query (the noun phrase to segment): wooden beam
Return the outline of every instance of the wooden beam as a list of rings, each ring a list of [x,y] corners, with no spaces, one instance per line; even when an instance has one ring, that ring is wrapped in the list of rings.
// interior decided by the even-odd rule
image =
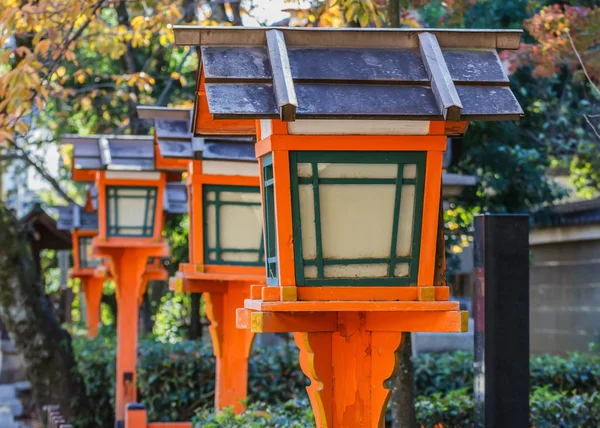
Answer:
[[[367,312],[366,317],[366,330],[382,332],[454,332],[459,333],[468,331],[468,312],[462,311],[416,312]]]
[[[257,333],[272,332],[270,333],[285,332],[332,332],[337,330],[337,312],[290,313],[258,312],[250,312],[250,328],[252,332]]]
[[[298,105],[286,45],[283,33],[279,30],[268,30],[266,34],[268,53],[271,65],[274,90],[279,112],[280,119],[285,122],[294,122],[296,115],[296,109]]]
[[[522,30],[448,29],[425,29],[403,28],[398,29],[332,28],[290,28],[277,28],[283,32],[290,46],[318,48],[323,47],[358,48],[378,48],[382,49],[399,48],[418,48],[418,40],[415,36],[424,32],[430,32],[437,35],[440,45],[444,48],[487,49],[519,49]],[[273,29],[266,27],[257,28],[241,27],[209,27],[174,25],[173,29],[175,36],[175,44],[179,46],[265,46],[265,32]]]
[[[102,164],[106,167],[112,163],[112,158],[110,150],[109,140],[108,139],[104,137],[100,137],[98,140],[98,144],[100,156]]]
[[[459,121],[462,108],[462,104],[455,87],[436,36],[431,33],[419,33],[419,44],[422,57],[424,64],[431,82],[431,86],[437,103],[441,110],[444,119],[450,121]]]

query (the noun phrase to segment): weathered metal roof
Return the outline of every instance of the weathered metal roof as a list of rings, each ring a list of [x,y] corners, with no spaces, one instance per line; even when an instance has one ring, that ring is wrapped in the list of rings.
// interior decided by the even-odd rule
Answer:
[[[198,138],[193,136],[191,132],[191,119],[192,111],[188,109],[177,109],[166,107],[154,107],[138,106],[138,116],[143,119],[150,119],[154,120],[157,139],[161,156],[165,158],[186,159],[211,159],[245,161],[256,161],[253,138],[249,137]]]
[[[94,135],[85,137],[74,135],[64,135],[62,139],[63,143],[73,145],[73,156],[74,168],[80,170],[112,170],[135,171],[155,171],[154,141],[152,136],[104,135]]]
[[[352,29],[203,27],[175,26],[176,44],[200,46],[202,67],[210,112],[215,119],[246,118],[280,118],[285,121],[300,119],[355,119],[511,120],[520,118],[523,112],[509,86],[509,81],[495,49],[515,49],[519,47],[521,30],[469,30],[401,29],[386,30]]]
[[[98,217],[97,212],[85,212],[84,207],[74,204],[57,207],[59,214],[57,225],[58,229],[63,230],[71,230],[75,229],[84,230],[98,230]]]

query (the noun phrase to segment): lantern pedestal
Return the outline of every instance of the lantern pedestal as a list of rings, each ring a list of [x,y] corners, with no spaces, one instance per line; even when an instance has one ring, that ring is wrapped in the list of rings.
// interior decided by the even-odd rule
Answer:
[[[244,305],[244,301],[249,298],[251,285],[265,280],[264,276],[244,274],[229,274],[197,272],[197,265],[189,264],[181,264],[176,277],[170,279],[170,288],[175,291],[192,292],[202,292],[206,307],[206,314],[211,323],[209,329],[211,336],[214,355],[216,359],[215,410],[220,410],[231,405],[236,413],[242,412],[245,408],[243,403],[247,397],[248,371],[248,362],[254,337],[254,333],[248,329],[244,330],[238,329],[236,325],[236,310]]]
[[[403,333],[418,332],[465,332],[468,324],[467,312],[459,311],[459,302],[379,301],[278,301],[246,300],[244,309],[237,309],[237,326],[255,333],[270,332],[295,332],[296,343],[300,350],[300,361],[302,370],[311,382],[307,389],[318,427],[383,427],[386,406],[391,392],[385,387],[386,382],[394,373],[397,367],[396,352],[402,344]]]
[[[116,285],[117,308],[117,344],[115,417],[118,424],[125,420],[125,404],[136,402],[137,395],[136,384],[136,372],[139,308],[147,283],[147,278],[144,278],[149,258],[169,256],[169,249],[166,241],[150,242],[141,239],[137,242],[123,242],[119,239],[103,241],[96,238],[93,243],[96,254],[109,258]]]
[[[87,275],[85,276],[79,276],[82,289],[84,293],[86,308],[86,322],[89,338],[95,338],[97,335],[100,323],[100,308],[102,296],[103,286],[106,278],[93,275]]]

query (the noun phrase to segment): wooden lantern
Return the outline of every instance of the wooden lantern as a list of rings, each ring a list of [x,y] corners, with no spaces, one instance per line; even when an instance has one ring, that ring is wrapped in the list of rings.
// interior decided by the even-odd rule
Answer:
[[[86,316],[86,323],[88,331],[88,337],[92,338],[96,337],[100,323],[100,306],[104,281],[109,278],[106,273],[108,263],[105,259],[92,257],[92,239],[97,235],[97,214],[77,205],[71,205],[67,207],[59,207],[58,229],[71,230],[73,254],[73,267],[70,273],[70,277],[79,279],[85,300]]]
[[[449,290],[442,282],[443,258],[436,258],[436,248],[444,246],[438,230],[442,176],[442,159],[448,135],[461,135],[470,120],[515,120],[522,114],[495,49],[518,49],[521,31],[304,29],[175,27],[176,44],[198,46],[202,53],[201,80],[213,120],[258,119],[256,153],[259,158],[264,215],[268,286],[253,285],[250,298],[238,312],[238,327],[256,332],[294,332],[304,373],[312,380],[308,390],[318,426],[382,426],[389,392],[384,385],[396,368],[395,354],[406,332],[461,332],[467,329],[467,314],[459,310],[458,302],[449,301]]]
[[[98,233],[92,240],[93,254],[109,259],[109,269],[115,281],[118,307],[117,322],[117,347],[116,422],[122,425],[125,414],[125,404],[136,401],[136,368],[139,306],[149,280],[166,279],[166,272],[163,268],[160,259],[169,255],[169,249],[166,241],[162,236],[165,214],[170,207],[168,187],[178,184],[167,184],[167,178],[181,180],[181,174],[157,167],[152,137],[122,136],[91,136],[87,137],[65,136],[63,141],[74,146],[72,176],[74,180],[94,182],[98,217]],[[173,204],[176,213],[180,204]]]
[[[250,297],[250,287],[254,284],[265,284],[265,268],[259,171],[252,138],[239,137],[240,130],[253,131],[255,122],[233,121],[233,129],[216,121],[206,124],[205,106],[199,105],[195,111],[149,107],[137,108],[140,118],[154,119],[156,143],[161,157],[168,163],[186,161],[190,225],[189,236],[189,263],[180,264],[178,274],[170,280],[171,288],[178,291],[202,293],[206,304],[214,353],[217,360],[215,403],[217,410],[231,405],[238,412],[243,410],[247,392],[247,366],[254,334],[248,330],[237,330],[236,325],[236,309],[244,305],[244,300]],[[226,138],[207,136],[203,138],[192,136],[215,134],[221,126],[221,133],[239,136]],[[201,104],[205,99],[201,93],[198,99]],[[209,132],[203,133],[207,127]]]

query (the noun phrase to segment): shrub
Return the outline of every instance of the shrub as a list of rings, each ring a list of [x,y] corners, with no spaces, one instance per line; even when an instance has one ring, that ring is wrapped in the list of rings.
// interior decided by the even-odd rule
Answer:
[[[535,388],[530,397],[530,426],[538,428],[565,428],[598,426],[600,419],[600,397],[597,393],[576,395],[570,395],[566,392],[551,391],[546,388]],[[240,427],[315,427],[314,417],[307,399],[290,401],[275,407],[260,403],[251,405],[244,413],[235,416],[230,408],[222,413],[202,412],[193,419],[195,428]],[[472,427],[474,423],[474,402],[471,394],[466,389],[462,389],[445,394],[437,393],[428,397],[418,397],[416,401],[416,413],[418,425],[423,427],[450,428]]]
[[[141,339],[138,364],[138,382],[139,398],[147,407],[150,421],[189,420],[198,409],[212,409],[214,396],[214,359],[210,346],[192,341],[185,341],[174,344],[162,343]],[[292,344],[272,348],[255,350],[249,362],[249,403],[260,402],[270,404],[278,404],[299,398],[305,398],[306,378],[300,370],[296,346]],[[432,412],[442,412],[442,405],[451,406],[449,412],[459,411],[448,398],[448,394],[464,389],[464,393],[455,396],[457,400],[472,396],[473,373],[472,354],[463,352],[444,354],[421,354],[414,360],[416,395],[427,397],[437,393],[441,396]],[[113,422],[115,355],[114,332],[103,332],[96,340],[78,339],[74,341],[80,368],[87,386],[89,396],[95,405],[96,412],[95,416],[98,426],[111,426]],[[548,386],[548,390],[575,391],[578,397],[592,397],[594,391],[600,390],[600,356],[596,354],[573,354],[567,357],[545,356],[531,358],[531,387]],[[429,406],[425,400],[420,405]]]
[[[579,393],[591,393],[600,390],[600,354],[583,354],[573,353],[566,357],[545,355],[541,356],[532,356],[530,360],[530,388],[549,386],[554,390],[567,391],[575,390]],[[473,385],[473,354],[459,351],[454,353],[432,354],[421,354],[414,359],[415,375],[415,395],[431,395],[437,392],[447,392],[465,388],[471,394]]]
[[[235,415],[230,407],[223,412],[217,413],[207,411],[199,413],[193,420],[195,427],[211,428],[224,427],[243,428],[250,427],[257,428],[261,427],[284,428],[302,428],[315,426],[314,416],[308,399],[295,399],[276,406],[270,406],[260,402],[251,404],[246,411],[239,415]]]

